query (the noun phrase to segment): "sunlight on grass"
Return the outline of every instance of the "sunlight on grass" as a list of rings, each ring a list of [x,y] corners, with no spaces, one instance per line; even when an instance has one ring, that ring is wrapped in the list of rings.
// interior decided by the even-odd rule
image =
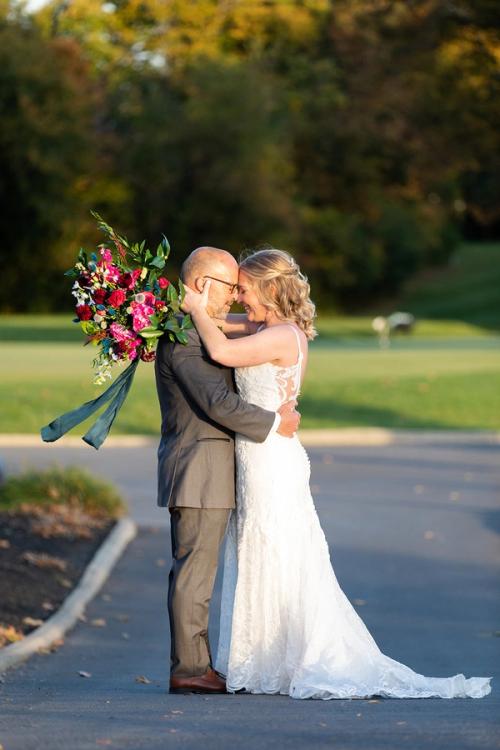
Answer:
[[[448,429],[459,428],[498,429],[500,425],[500,348],[498,339],[443,340],[439,345],[411,339],[399,340],[390,350],[379,350],[374,342],[359,347],[319,341],[311,346],[308,370],[301,399],[302,427],[371,426]],[[103,390],[92,385],[91,361],[95,350],[77,344],[3,343],[0,374],[0,395],[3,406],[1,432],[38,432],[41,426],[62,413],[96,396]],[[154,380],[154,366],[141,362],[130,394],[113,428],[113,434],[158,434],[160,419]],[[83,434],[84,428],[78,427],[74,434]]]

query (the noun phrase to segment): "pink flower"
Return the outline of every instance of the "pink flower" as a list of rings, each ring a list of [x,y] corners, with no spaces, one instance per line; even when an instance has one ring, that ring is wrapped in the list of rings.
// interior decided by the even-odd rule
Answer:
[[[120,286],[124,287],[127,289],[133,289],[141,273],[141,269],[136,269],[131,272],[124,273],[119,276],[119,282]]]
[[[163,277],[159,277],[157,281],[160,288],[163,289],[169,286],[170,285],[170,281],[167,278]]]
[[[112,264],[110,264],[105,266],[104,274],[107,280],[113,283],[118,282],[121,276],[121,273],[119,268]]]
[[[124,302],[126,298],[126,295],[123,289],[117,289],[112,292],[108,297],[107,301],[109,305],[115,308],[120,307]]]
[[[111,251],[107,248],[101,246],[100,251],[101,256],[107,263],[111,263],[113,259]]]
[[[126,342],[132,340],[136,338],[134,333],[122,325],[118,323],[112,323],[109,330],[112,336],[116,341],[121,342]]]
[[[145,303],[141,303],[133,302],[131,306],[132,308],[133,330],[137,332],[150,325],[149,316],[155,313],[155,308]]]
[[[133,360],[137,358],[137,348],[141,346],[143,342],[140,338],[136,336],[134,332],[117,323],[112,323],[109,330],[111,334],[117,343],[116,347],[120,355],[127,355],[130,360]]]

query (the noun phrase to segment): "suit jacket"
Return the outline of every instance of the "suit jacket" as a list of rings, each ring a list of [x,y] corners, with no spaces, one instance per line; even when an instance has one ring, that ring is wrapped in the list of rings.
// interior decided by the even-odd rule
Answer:
[[[235,504],[234,433],[239,432],[257,442],[264,442],[275,420],[275,413],[245,402],[235,392],[233,370],[210,359],[195,329],[186,331],[188,338],[188,345],[170,342],[166,334],[159,339],[155,367],[157,389],[162,416],[161,439],[158,451],[158,505],[164,507],[232,508]]]

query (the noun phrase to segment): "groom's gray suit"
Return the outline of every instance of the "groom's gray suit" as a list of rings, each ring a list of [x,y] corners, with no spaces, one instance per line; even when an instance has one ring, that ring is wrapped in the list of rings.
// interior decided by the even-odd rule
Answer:
[[[234,434],[238,432],[258,442],[264,441],[274,424],[276,414],[245,402],[235,392],[232,370],[211,361],[195,329],[187,331],[188,345],[172,343],[164,335],[159,341],[155,367],[157,388],[162,417],[161,440],[158,451],[158,505],[170,508],[173,564],[170,572],[168,602],[171,632],[171,675],[186,676],[202,675],[212,666],[208,637],[208,610],[217,568],[218,556],[230,512],[235,503]]]

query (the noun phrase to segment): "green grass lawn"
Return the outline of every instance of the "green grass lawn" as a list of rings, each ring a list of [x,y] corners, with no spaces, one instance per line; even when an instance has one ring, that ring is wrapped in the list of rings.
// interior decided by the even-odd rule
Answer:
[[[399,298],[365,316],[331,316],[320,314],[318,321],[320,336],[311,346],[309,366],[301,400],[302,427],[378,426],[404,428],[451,429],[500,429],[500,245],[491,243],[477,245],[469,243],[461,247],[449,267],[419,274],[403,291]],[[62,413],[99,394],[101,390],[91,384],[92,375],[90,365],[94,351],[91,347],[82,347],[82,334],[69,313],[62,315],[0,315],[0,364],[1,432],[38,432],[41,426]],[[113,434],[158,434],[159,412],[155,390],[153,365],[141,363],[130,394],[113,428]],[[371,326],[372,315],[396,309],[408,310],[417,316],[415,332],[408,336],[395,336],[390,350],[379,350]]]
[[[405,428],[450,429],[500,429],[500,340],[494,338],[426,340],[417,339],[399,340],[388,350],[379,350],[374,342],[358,341],[350,345],[318,340],[311,348],[309,365],[300,405],[303,427],[379,426]],[[6,343],[1,343],[0,395],[2,406],[1,432],[36,433],[40,427],[62,413],[99,394],[102,390],[92,385],[90,364],[94,350],[74,343]],[[153,365],[141,362],[131,392],[113,428],[113,434],[158,434],[159,412],[155,390]],[[73,433],[83,434],[81,426]]]

